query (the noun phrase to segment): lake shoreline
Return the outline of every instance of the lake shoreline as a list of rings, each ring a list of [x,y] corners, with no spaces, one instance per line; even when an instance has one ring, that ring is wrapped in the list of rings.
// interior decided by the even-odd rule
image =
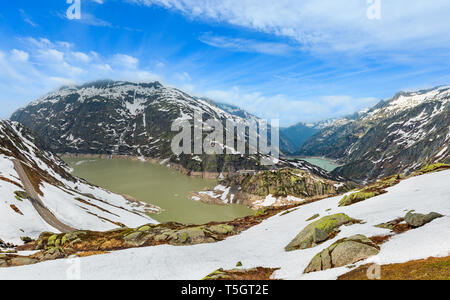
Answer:
[[[190,177],[208,179],[218,179],[222,176],[227,176],[229,172],[218,173],[220,172],[198,172],[189,170],[185,168],[179,164],[169,162],[165,159],[146,157],[133,156],[129,155],[121,155],[113,154],[115,155],[101,154],[87,154],[67,153],[62,154],[56,154],[62,159],[66,158],[85,159],[119,159],[135,161],[147,162],[149,163],[163,165],[168,167],[181,173],[182,174]]]
[[[287,158],[291,158],[303,160],[306,159],[319,159],[327,161],[334,164],[338,166],[342,166],[343,164],[339,162],[339,160],[334,159],[323,156],[284,156]]]

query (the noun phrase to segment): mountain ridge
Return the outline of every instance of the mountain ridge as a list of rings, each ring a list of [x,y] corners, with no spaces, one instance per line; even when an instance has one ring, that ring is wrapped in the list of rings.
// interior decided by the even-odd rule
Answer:
[[[303,155],[317,155],[336,159],[345,165],[333,171],[335,173],[362,181],[374,180],[397,173],[410,173],[430,163],[437,162],[448,162],[450,153],[447,146],[450,138],[450,101],[450,86],[440,86],[432,89],[421,90],[416,92],[399,92],[391,99],[383,101],[366,111],[361,112],[357,118],[348,117],[340,119],[328,126],[312,137],[303,145],[299,152]]]
[[[229,120],[236,124],[247,124],[251,121],[257,121],[257,117],[229,104],[216,104],[211,101],[191,96],[184,92],[174,88],[163,86],[160,82],[144,83],[135,83],[124,81],[107,81],[103,80],[77,86],[67,87],[48,94],[13,113],[11,119],[19,122],[35,131],[54,152],[64,154],[123,155],[158,159],[167,163],[179,165],[190,172],[219,174],[248,169],[270,169],[270,166],[261,165],[261,159],[268,158],[260,154],[244,154],[239,153],[210,155],[202,154],[191,155],[187,154],[175,155],[171,148],[171,142],[177,133],[171,131],[172,123],[177,120],[187,120],[191,123],[196,112],[202,117],[202,125],[206,126],[205,120],[211,119],[224,123]],[[282,159],[276,167],[293,167],[304,168],[322,176],[331,176],[325,172],[303,161],[290,162]],[[248,151],[248,130],[245,137]],[[223,151],[228,146],[219,144]]]

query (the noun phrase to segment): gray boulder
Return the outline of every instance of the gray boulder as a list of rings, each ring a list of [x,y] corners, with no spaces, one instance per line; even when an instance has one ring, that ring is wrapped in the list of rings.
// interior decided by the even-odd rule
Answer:
[[[406,214],[405,218],[405,222],[409,224],[410,226],[415,228],[420,227],[434,220],[435,219],[443,217],[444,216],[440,214],[435,212],[432,212],[426,215],[425,214],[413,213],[413,211],[411,211]]]
[[[325,241],[331,237],[337,232],[340,226],[347,224],[352,224],[360,222],[344,214],[340,213],[324,217],[310,224],[303,229],[285,248],[286,251],[291,251],[299,249],[305,249],[313,247],[320,243]]]
[[[303,273],[308,273],[330,269],[339,267],[354,263],[379,253],[379,247],[369,239],[363,235],[356,235],[354,236],[342,239],[336,242],[329,247],[318,254],[313,258],[308,266]]]

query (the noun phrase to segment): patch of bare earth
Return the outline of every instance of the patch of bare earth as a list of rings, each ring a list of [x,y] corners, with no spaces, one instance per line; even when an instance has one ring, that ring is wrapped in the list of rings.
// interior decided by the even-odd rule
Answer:
[[[450,256],[445,257],[437,258],[433,257],[426,259],[411,261],[405,263],[397,264],[382,265],[379,279],[384,280],[450,280]],[[338,280],[368,280],[367,271],[371,266],[370,264],[364,265],[350,272],[339,277]]]

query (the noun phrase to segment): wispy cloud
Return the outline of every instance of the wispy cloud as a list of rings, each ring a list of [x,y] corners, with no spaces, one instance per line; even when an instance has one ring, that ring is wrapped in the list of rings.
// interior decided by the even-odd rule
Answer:
[[[249,52],[265,54],[272,55],[288,55],[295,51],[295,49],[289,45],[284,43],[271,42],[261,41],[250,39],[235,38],[231,37],[220,36],[216,36],[208,33],[209,34],[204,34],[198,39],[208,45],[215,47],[227,49],[232,51],[243,52]]]
[[[447,31],[450,26],[450,2],[446,0],[414,1],[405,0],[387,1],[382,0],[381,20],[368,20],[367,15],[368,5],[366,1],[356,0],[339,0],[327,1],[305,0],[301,1],[295,0],[258,0],[231,0],[227,1],[215,0],[127,0],[144,5],[157,5],[180,12],[191,18],[231,24],[266,33],[290,38],[298,43],[306,50],[320,53],[337,51],[342,53],[369,52],[397,49],[411,52],[412,50],[448,47],[450,43],[450,36]],[[414,49],[406,45],[414,43]]]
[[[19,13],[20,13],[23,20],[25,22],[34,27],[38,27],[38,23],[37,25],[36,23],[32,21],[31,17],[22,9],[19,9]]]

